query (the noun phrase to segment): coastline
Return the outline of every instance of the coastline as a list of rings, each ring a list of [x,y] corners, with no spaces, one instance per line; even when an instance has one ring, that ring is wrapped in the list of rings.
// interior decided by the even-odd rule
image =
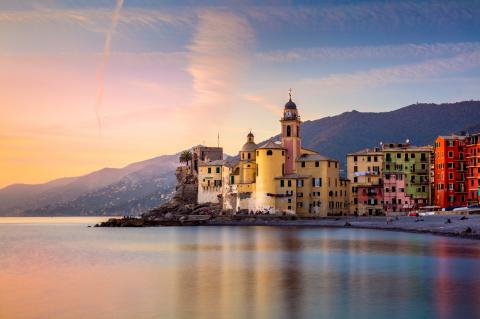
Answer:
[[[115,222],[111,220],[95,226],[104,227],[142,227],[203,226],[210,227],[221,226],[248,227],[257,226],[280,227],[346,228],[379,230],[428,234],[469,239],[480,240],[480,215],[462,216],[464,215],[444,215],[417,217],[402,216],[397,219],[385,217],[329,217],[313,219],[290,218],[286,218],[257,215],[247,215],[243,216],[221,216],[215,217],[205,220],[188,220],[163,222],[146,221],[143,219],[116,219]],[[446,222],[450,219],[450,223]]]

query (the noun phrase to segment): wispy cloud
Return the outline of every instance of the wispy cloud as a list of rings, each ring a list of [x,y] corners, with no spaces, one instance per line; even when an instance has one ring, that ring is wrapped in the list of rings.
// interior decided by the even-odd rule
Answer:
[[[190,55],[188,71],[192,75],[194,92],[194,106],[202,109],[209,108],[220,110],[225,108],[234,100],[239,83],[249,63],[252,48],[255,38],[253,30],[246,19],[240,16],[224,10],[205,10],[199,14],[199,23],[190,46]]]
[[[47,24],[51,23],[60,24],[75,25],[93,31],[103,32],[109,25],[104,21],[108,21],[111,17],[111,10],[107,8],[97,8],[95,9],[48,9],[28,10],[8,11],[0,12],[0,23],[31,24]],[[128,26],[137,27],[157,28],[161,26],[168,25],[180,26],[191,25],[195,22],[195,12],[191,10],[176,10],[170,9],[154,10],[150,10],[138,8],[125,8],[122,13],[119,22]]]
[[[104,92],[104,78],[107,66],[109,61],[111,48],[112,36],[115,31],[117,25],[123,5],[124,0],[117,0],[115,8],[112,15],[110,27],[106,34],[105,42],[104,47],[102,59],[96,75],[98,86],[98,90],[95,105],[95,112],[97,120],[98,126],[99,136],[101,136],[102,130],[102,122],[100,114]]]
[[[416,26],[425,24],[445,27],[458,22],[475,21],[480,12],[480,5],[474,4],[470,1],[425,1],[421,2],[405,1],[397,1],[393,2],[361,3],[335,5],[329,4],[318,6],[270,6],[248,7],[244,9],[252,19],[274,26],[289,25],[312,25],[321,30],[333,30],[342,31],[360,28],[370,30],[380,25],[387,29],[409,26]]]
[[[320,87],[327,90],[340,90],[342,91],[364,87],[371,87],[380,86],[393,83],[404,83],[434,78],[435,77],[476,68],[480,66],[480,51],[460,54],[453,57],[436,59],[432,59],[425,62],[410,64],[384,68],[379,68],[358,72],[346,74],[336,74],[321,78],[312,78],[301,81],[301,85]]]
[[[325,61],[355,59],[386,58],[429,58],[450,56],[469,52],[480,51],[480,42],[461,42],[457,43],[444,43],[422,44],[408,44],[373,46],[335,47],[313,48],[297,48],[289,50],[280,50],[257,53],[256,58],[261,61],[268,62],[293,62],[311,60]]]
[[[256,94],[243,94],[242,96],[245,100],[256,104],[267,110],[273,114],[279,116],[279,118],[282,114],[282,108],[268,100],[265,96],[260,95]]]

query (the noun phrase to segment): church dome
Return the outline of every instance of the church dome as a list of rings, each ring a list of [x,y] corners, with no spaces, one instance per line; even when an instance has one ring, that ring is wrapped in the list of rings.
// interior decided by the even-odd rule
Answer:
[[[293,110],[297,108],[296,104],[291,100],[291,97],[288,102],[285,105],[285,109],[289,109]]]
[[[243,152],[252,152],[256,150],[257,149],[257,145],[253,142],[248,142],[244,144],[241,150]]]

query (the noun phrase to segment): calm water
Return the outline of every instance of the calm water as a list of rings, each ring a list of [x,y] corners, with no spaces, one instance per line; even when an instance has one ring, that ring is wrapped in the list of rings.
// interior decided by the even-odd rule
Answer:
[[[423,235],[376,231],[346,229],[241,227],[193,228],[104,229],[86,228],[95,220],[82,218],[10,219],[0,218],[0,318],[271,318],[480,318],[480,242]]]

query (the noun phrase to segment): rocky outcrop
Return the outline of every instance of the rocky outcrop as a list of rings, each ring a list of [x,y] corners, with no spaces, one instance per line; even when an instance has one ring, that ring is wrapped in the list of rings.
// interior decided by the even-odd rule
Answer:
[[[182,166],[177,168],[175,174],[177,181],[176,191],[173,198],[173,204],[194,204],[197,202],[198,188],[198,181],[196,176],[192,174],[191,170],[189,166]]]
[[[222,215],[222,211],[220,205],[211,203],[199,204],[182,204],[172,201],[168,203],[157,207],[137,218],[133,217],[112,218],[105,222],[95,225],[97,227],[137,227],[160,226],[200,225],[211,219]]]

